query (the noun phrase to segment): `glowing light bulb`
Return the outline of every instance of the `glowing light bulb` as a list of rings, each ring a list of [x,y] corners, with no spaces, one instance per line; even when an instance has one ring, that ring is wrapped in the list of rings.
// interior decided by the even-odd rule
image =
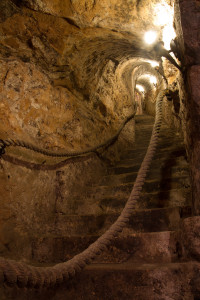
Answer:
[[[154,17],[155,15],[153,22],[155,26],[159,26],[160,28],[162,25],[162,34],[163,38],[162,39],[164,43],[164,46],[166,50],[170,50],[170,41],[175,38],[176,35],[173,27],[174,9],[174,7],[170,5],[167,4],[165,0],[160,0],[160,3],[154,6]]]
[[[157,84],[157,78],[155,76],[151,76],[151,74],[149,77],[150,83],[155,84]]]
[[[157,37],[157,33],[154,31],[149,31],[145,33],[144,38],[145,42],[150,45],[151,44],[152,44],[156,41]]]
[[[152,67],[156,67],[159,66],[159,62],[151,60],[144,60],[148,63],[151,64]]]
[[[140,92],[144,92],[145,90],[143,86],[138,84],[137,83],[136,87]]]
[[[152,67],[156,67],[160,65],[159,64],[157,61],[149,61],[149,63],[150,63]]]
[[[170,44],[171,40],[175,38],[176,36],[176,34],[174,30],[173,26],[168,25],[164,27],[163,32],[163,40],[165,49],[170,50]]]
[[[157,78],[153,75],[147,74],[145,74],[143,75],[139,78],[146,81],[147,79],[151,84],[156,85],[157,83]]]

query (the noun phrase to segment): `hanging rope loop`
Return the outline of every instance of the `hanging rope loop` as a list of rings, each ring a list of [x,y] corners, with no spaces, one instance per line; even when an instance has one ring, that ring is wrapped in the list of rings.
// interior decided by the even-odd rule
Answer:
[[[131,115],[127,117],[118,130],[115,135],[103,142],[98,145],[89,148],[85,150],[75,151],[67,151],[62,153],[50,151],[51,150],[42,149],[30,143],[25,142],[17,139],[12,139],[0,140],[0,155],[4,154],[5,152],[5,148],[11,146],[17,147],[16,146],[25,148],[44,155],[52,157],[72,157],[79,156],[91,153],[91,152],[95,152],[101,148],[106,148],[112,145],[117,139],[119,135],[125,126],[130,120],[134,118],[135,114],[131,114]],[[2,153],[1,151],[2,148]]]

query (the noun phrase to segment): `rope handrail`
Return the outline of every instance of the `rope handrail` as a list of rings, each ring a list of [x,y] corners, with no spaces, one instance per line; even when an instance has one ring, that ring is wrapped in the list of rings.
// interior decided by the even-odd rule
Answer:
[[[127,117],[118,130],[115,135],[103,142],[96,146],[92,147],[89,148],[85,150],[75,151],[68,151],[61,153],[59,153],[44,149],[42,149],[30,143],[25,142],[17,139],[0,139],[0,154],[4,154],[5,152],[5,148],[11,146],[17,147],[15,146],[17,146],[29,149],[30,150],[40,153],[47,156],[56,157],[67,157],[78,156],[94,152],[101,148],[110,146],[118,137],[121,132],[125,126],[130,120],[134,118],[135,114],[131,114],[131,115]]]
[[[37,288],[44,287],[48,287],[63,283],[80,271],[88,264],[99,254],[106,248],[108,247],[113,240],[128,222],[134,209],[135,205],[139,198],[142,187],[145,181],[146,175],[155,152],[158,141],[159,133],[162,121],[162,100],[164,96],[164,91],[160,91],[156,103],[156,114],[151,139],[145,156],[139,171],[133,188],[129,198],[119,217],[108,230],[85,250],[68,261],[54,265],[53,267],[36,267],[12,260],[0,258],[0,282],[4,282],[10,284],[16,284],[20,287],[33,287]]]

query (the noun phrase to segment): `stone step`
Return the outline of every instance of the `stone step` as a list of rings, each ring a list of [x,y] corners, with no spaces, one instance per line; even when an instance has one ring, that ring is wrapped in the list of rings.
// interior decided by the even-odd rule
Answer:
[[[49,289],[20,289],[14,286],[10,287],[1,287],[0,294],[2,300],[6,300],[10,299],[21,300],[27,299],[32,300],[42,300],[46,299],[65,300],[72,300],[76,299],[87,300],[97,300],[102,299],[115,300],[147,300],[169,300],[199,300],[198,291],[194,291],[192,283],[197,278],[196,274],[200,272],[200,267],[199,262],[195,262],[172,263],[164,263],[140,264],[127,262],[119,264],[114,263],[110,264],[93,264],[89,266],[74,278],[63,284]]]
[[[158,140],[158,146],[162,146],[162,144],[166,144],[172,145],[177,141],[182,142],[182,139],[178,136],[177,136],[170,134],[160,133]],[[140,144],[147,147],[151,137],[152,133],[153,132],[143,132],[141,131],[137,132],[136,130],[135,137],[135,142],[139,147],[140,145]]]
[[[166,192],[148,193],[142,193],[140,197],[140,198],[136,204],[136,209],[144,209],[161,208],[174,207],[179,205],[180,206],[185,206],[183,207],[190,205],[191,199],[190,191],[180,189],[178,190],[171,190]],[[94,207],[95,205],[96,207],[96,211],[100,211],[105,213],[109,213],[112,211],[118,213],[120,213],[124,207],[128,199],[128,196],[125,198],[117,196],[119,197],[117,198],[111,196],[109,197],[103,197],[98,200],[94,201],[94,200],[89,202],[89,205]]]
[[[150,168],[150,169],[147,174],[147,179],[162,179],[169,178],[169,176],[173,178],[184,176],[182,177],[188,176],[189,178],[189,169],[188,164],[184,161],[182,161],[182,162],[175,165],[171,164],[171,165],[168,169],[165,163],[160,162],[162,163],[159,164],[163,166],[161,168],[157,168],[153,163]],[[105,176],[112,175],[118,175],[129,176],[127,175],[133,176],[133,183],[138,173],[141,164],[136,165],[132,165],[130,164],[129,166],[125,165],[123,165],[110,169],[108,175]],[[106,177],[103,177],[103,181],[104,179]]]
[[[149,123],[147,122],[142,124],[141,122],[137,122],[136,120],[135,125],[136,130],[141,131],[150,131],[151,129],[151,132],[154,125],[154,122],[149,122]],[[171,128],[170,130],[169,127],[168,127],[163,123],[161,126],[160,131],[164,131],[171,132]]]
[[[145,155],[148,145],[144,145],[138,144],[140,145],[135,144],[135,147],[124,152],[121,156],[121,160],[130,159],[132,159],[137,157],[140,155]],[[164,155],[163,156],[170,154],[168,153],[173,153],[173,151],[176,151],[180,149],[184,149],[184,147],[183,143],[178,142],[176,143],[180,146],[177,147],[175,143],[175,145],[170,143],[171,142],[165,142],[167,143],[160,144],[156,149],[156,153],[160,153]]]
[[[192,292],[192,287],[189,279],[195,277],[195,263],[179,263],[157,264],[137,264],[127,262],[129,263],[117,264],[94,264],[89,266],[76,278],[71,281],[64,290],[58,290],[58,294],[66,296],[68,300],[78,299],[87,300],[98,300],[102,299],[111,300],[147,300],[169,300],[182,300],[180,299],[189,300],[194,299]],[[67,299],[61,296],[53,298],[56,299],[62,300]],[[196,270],[199,272],[200,267],[196,265]],[[37,300],[43,299],[38,296]]]
[[[155,172],[153,168],[153,171],[148,174],[147,178],[143,187],[143,190],[149,192],[168,190],[176,188],[181,188],[181,187],[185,188],[190,186],[190,181],[188,177],[188,175],[189,175],[187,171],[185,173],[181,172],[181,176],[180,177],[180,172],[174,176],[170,176],[171,171],[171,169],[169,173],[162,174],[162,170],[160,173],[159,171]],[[122,184],[130,183],[132,184],[134,183],[137,176],[137,172],[132,173],[115,175],[110,175],[106,176],[102,179],[101,184],[104,186],[114,186]],[[154,178],[152,178],[152,175],[154,175]]]
[[[188,165],[188,164],[185,158],[185,149],[180,147],[181,148],[171,149],[168,151],[162,151],[156,152],[153,158],[152,163],[152,164],[157,161],[159,160],[169,162],[167,161],[172,161],[177,164],[178,163],[183,163]],[[112,170],[116,170],[120,167],[134,167],[136,164],[138,167],[142,164],[141,163],[145,156],[145,152],[135,151],[135,155],[130,158],[128,158],[126,157],[130,155],[125,155],[124,158],[117,162],[115,166],[111,168],[111,172]]]
[[[200,272],[200,265],[196,262],[153,264],[139,264],[126,262],[128,263],[116,264],[93,264],[89,266],[74,278],[63,284],[49,289],[20,289],[16,287],[4,288],[6,287],[1,287],[0,294],[2,300],[14,299],[17,300],[22,300],[26,299],[31,300],[43,300],[47,299],[58,300],[113,300],[183,300],[198,300],[199,298],[193,296],[193,288],[191,279],[196,278],[195,274]]]
[[[180,220],[184,217],[184,208],[178,207],[173,207],[150,209],[138,209],[133,211],[132,216],[126,226],[126,229],[136,232],[150,232],[171,231],[175,230],[179,225]],[[70,235],[77,236],[84,235],[99,235],[105,232],[116,220],[120,213],[111,213],[107,214],[103,213],[98,215],[65,215],[61,213],[57,213],[57,218],[55,224],[55,230],[54,234],[61,236]]]
[[[178,261],[180,255],[179,250],[179,245],[176,232],[171,231],[167,231],[165,232],[139,233],[130,233],[126,234],[124,232],[114,239],[111,245],[98,256],[96,258],[93,262],[106,263],[120,263],[128,261],[128,262],[143,263],[152,263],[159,262],[166,263]],[[65,237],[53,236],[41,237],[32,239],[32,252],[31,261],[35,263],[59,263],[70,259],[83,251],[96,241],[99,236],[69,236]]]
[[[135,118],[135,122],[138,123],[147,124],[145,123],[151,122],[153,125],[154,121],[154,118],[155,120],[154,116],[146,115],[147,114],[143,114],[141,115],[136,115]]]
[[[132,188],[132,184],[127,184],[125,185],[116,186],[111,188],[107,186],[108,187],[99,187],[96,193],[90,194],[88,197],[88,211],[96,206],[97,211],[103,211],[108,213],[112,210],[116,212],[121,212],[127,201],[130,195]],[[136,204],[136,209],[149,209],[159,207],[157,208],[180,206],[186,206],[190,205],[191,199],[191,189],[188,187],[185,188],[173,189],[163,191],[149,192],[144,192],[146,191],[141,192],[140,197]]]

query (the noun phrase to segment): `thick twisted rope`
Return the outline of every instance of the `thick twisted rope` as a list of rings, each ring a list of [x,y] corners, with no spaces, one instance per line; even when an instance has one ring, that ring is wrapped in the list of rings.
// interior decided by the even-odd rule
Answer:
[[[4,154],[5,152],[5,148],[11,146],[16,146],[23,147],[42,154],[47,156],[56,157],[63,157],[78,156],[94,152],[101,148],[110,146],[118,137],[121,132],[127,123],[133,118],[135,114],[132,114],[124,121],[114,136],[96,146],[92,147],[89,148],[85,150],[75,151],[67,151],[63,153],[53,152],[48,150],[42,149],[36,146],[26,142],[16,139],[12,139],[0,140],[0,154]]]
[[[53,286],[64,282],[81,270],[95,258],[99,254],[110,245],[113,240],[129,221],[135,207],[135,205],[139,198],[146,176],[148,170],[157,146],[159,133],[162,121],[162,100],[164,96],[164,90],[158,94],[156,105],[156,116],[150,143],[148,149],[137,176],[133,189],[127,202],[121,214],[111,227],[100,237],[85,250],[81,253],[75,256],[67,262],[59,263],[52,267],[35,267],[19,262],[2,258],[0,260],[0,281],[9,284],[16,284],[20,287],[34,287],[36,288]]]

